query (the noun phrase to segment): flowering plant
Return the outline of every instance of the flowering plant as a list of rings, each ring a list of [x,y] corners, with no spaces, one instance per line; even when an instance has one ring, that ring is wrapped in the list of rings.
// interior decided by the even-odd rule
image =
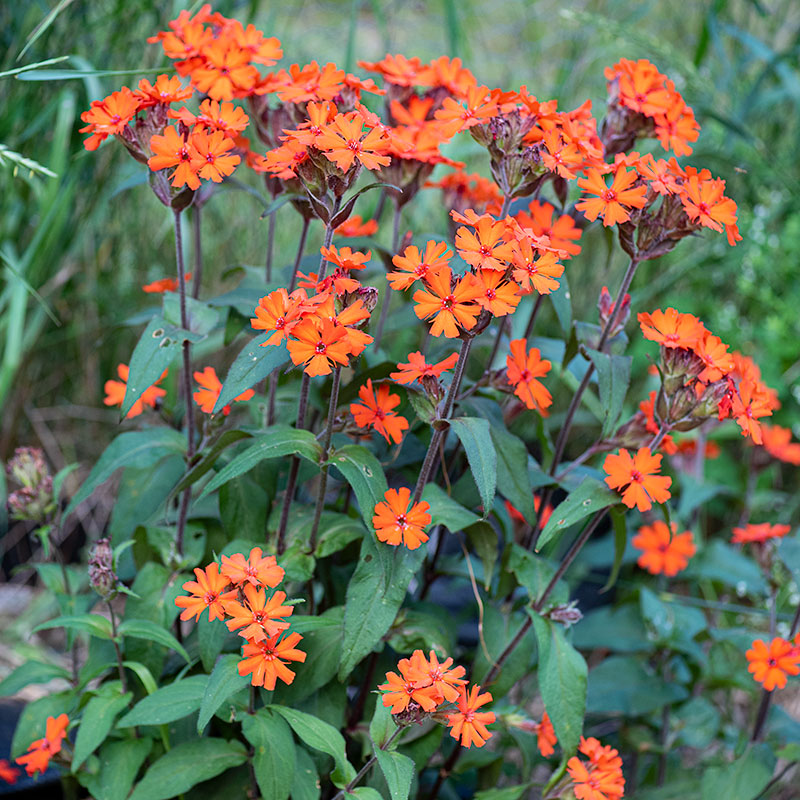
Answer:
[[[747,497],[735,528],[723,512],[703,520],[701,510],[730,489],[705,480],[707,464],[723,451],[748,453],[752,481],[800,464],[800,448],[787,429],[765,422],[781,405],[752,358],[733,350],[690,312],[646,302],[630,321],[639,270],[700,233],[723,234],[730,247],[742,239],[724,180],[686,162],[700,128],[676,86],[650,62],[622,60],[607,69],[608,109],[598,121],[589,101],[570,111],[520,90],[484,87],[459,59],[392,56],[358,65],[383,83],[315,62],[267,71],[284,57],[279,40],[206,7],[181,14],[153,38],[175,70],[96,100],[82,115],[87,151],[119,144],[146,170],[150,187],[174,222],[177,274],[145,285],[145,293],[162,296],[128,361],[105,383],[105,403],[133,422],[111,442],[64,508],[43,458],[26,449],[8,465],[17,489],[7,500],[15,518],[35,521],[45,542],[62,519],[91,503],[93,492],[122,468],[120,498],[136,509],[93,545],[86,573],[67,563],[51,581],[62,612],[38,628],[66,630],[72,670],[38,662],[13,672],[0,685],[8,695],[41,678],[60,678],[67,687],[27,706],[18,726],[11,755],[32,775],[52,761],[91,797],[159,800],[179,796],[434,798],[458,790],[485,798],[612,800],[626,795],[713,797],[736,783],[750,800],[770,786],[777,757],[799,760],[773,696],[800,672],[800,610],[795,610],[799,536],[779,510],[753,522]],[[264,273],[249,274],[238,290],[212,298],[201,250],[201,211],[233,177],[264,187],[270,230],[288,203],[299,228],[294,261],[279,273],[270,240]],[[622,275],[609,270],[592,322],[573,320],[570,261],[591,250],[591,227],[609,230],[628,259]],[[425,241],[404,229],[418,194],[441,191],[448,229]],[[468,174],[447,147],[468,137],[485,152],[489,175]],[[712,700],[710,690],[741,691],[749,733],[736,742],[726,701]],[[188,215],[195,225],[194,270],[186,273],[182,228]],[[392,218],[390,242],[379,237],[388,204]]]

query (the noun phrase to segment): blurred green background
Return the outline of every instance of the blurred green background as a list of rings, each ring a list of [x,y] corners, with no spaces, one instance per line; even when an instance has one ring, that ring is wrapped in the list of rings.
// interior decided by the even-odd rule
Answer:
[[[681,243],[673,254],[645,265],[634,283],[634,309],[671,305],[697,314],[724,340],[756,358],[768,382],[779,390],[784,407],[774,419],[800,435],[800,280],[800,4],[795,0],[670,3],[633,1],[568,3],[487,0],[276,2],[222,0],[213,7],[282,39],[285,56],[282,64],[333,60],[359,74],[358,59],[375,60],[392,51],[429,59],[444,54],[461,57],[482,83],[509,89],[524,84],[541,99],[558,98],[560,108],[572,108],[590,97],[600,118],[605,96],[604,68],[621,58],[649,58],[678,85],[703,128],[690,162],[728,180],[728,195],[738,201],[743,242],[733,249],[713,233]],[[127,362],[142,325],[125,325],[138,312],[157,302],[140,290],[142,284],[174,273],[171,217],[144,184],[146,171],[114,143],[93,154],[83,150],[79,115],[91,101],[139,80],[140,74],[103,74],[109,70],[145,70],[151,78],[168,66],[159,47],[145,42],[190,3],[138,0],[31,0],[0,5],[0,72],[63,55],[70,58],[47,71],[0,77],[0,190],[0,459],[6,459],[17,444],[43,444],[55,467],[96,456],[117,428],[118,413],[102,406],[103,384],[121,360]],[[223,275],[230,266],[263,263],[267,224],[259,218],[265,204],[256,193],[230,189],[217,194],[204,209],[203,233],[208,289],[225,290],[237,282]],[[595,227],[583,237],[584,252],[567,266],[576,319],[590,319],[600,286],[618,284],[624,255]],[[447,230],[439,192],[425,192],[411,207],[403,225],[421,233]],[[300,222],[289,205],[277,215],[276,266],[291,263]],[[479,148],[467,136],[449,152],[488,176],[488,166]],[[263,194],[259,176],[240,170],[239,178]],[[31,169],[14,153],[45,166],[55,177]],[[84,70],[83,78],[64,79],[62,68]],[[364,201],[367,212],[377,198]]]

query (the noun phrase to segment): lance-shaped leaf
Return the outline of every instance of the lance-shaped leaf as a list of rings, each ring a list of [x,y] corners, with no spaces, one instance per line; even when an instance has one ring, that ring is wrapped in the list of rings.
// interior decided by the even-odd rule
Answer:
[[[537,551],[541,549],[545,544],[568,528],[586,517],[619,501],[619,495],[609,490],[605,484],[589,478],[585,478],[582,483],[567,496],[554,510],[537,543]]]
[[[458,437],[465,450],[469,464],[471,473],[479,492],[481,499],[485,517],[491,512],[497,484],[497,456],[490,432],[490,426],[488,420],[475,417],[463,417],[450,420],[450,426]]]
[[[229,369],[213,412],[217,413],[241,394],[269,376],[271,372],[285,363],[289,357],[284,343],[262,347],[271,334],[267,332],[253,339],[242,349]]]

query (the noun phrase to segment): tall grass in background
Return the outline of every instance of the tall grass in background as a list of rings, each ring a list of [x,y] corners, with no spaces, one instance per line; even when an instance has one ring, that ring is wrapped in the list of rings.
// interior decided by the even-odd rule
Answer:
[[[310,3],[221,0],[216,8],[279,37],[294,59],[337,62],[358,73],[353,54],[370,60],[394,51],[429,59],[443,53],[459,56],[487,86],[527,87],[541,98],[555,97],[567,108],[584,96],[604,97],[603,67],[623,58],[647,57],[683,84],[703,129],[693,160],[731,178],[728,193],[738,202],[744,243],[732,250],[713,236],[650,264],[633,303],[639,307],[655,296],[701,316],[727,342],[760,358],[768,383],[790,386],[776,422],[793,426],[799,436],[800,366],[799,354],[800,172],[796,152],[800,131],[800,5],[791,0],[762,3],[739,0],[691,4],[624,2],[538,3],[440,0],[418,3],[360,0]],[[150,303],[140,285],[172,273],[169,217],[148,191],[127,191],[146,181],[146,170],[112,146],[87,159],[78,132],[80,111],[124,82],[134,84],[139,70],[151,77],[164,68],[160,48],[140,44],[190,3],[145,0],[41,1],[0,6],[0,73],[61,56],[66,60],[0,79],[0,460],[8,457],[16,444],[41,442],[55,466],[96,456],[119,418],[102,406],[102,383],[131,350],[136,337],[136,314]],[[203,245],[209,278],[221,289],[235,286],[239,266],[263,264],[267,222],[259,218],[269,199],[252,174],[248,186],[231,182],[204,207]],[[567,278],[586,289],[574,298],[577,317],[585,314],[614,265],[593,257],[573,260]],[[290,263],[300,225],[289,207],[278,211],[275,267]],[[407,225],[422,236],[430,219],[446,216],[436,192],[424,194]],[[478,148],[467,141],[449,153],[478,167]],[[587,236],[602,239],[606,232],[593,229]],[[599,253],[597,240],[583,252]]]

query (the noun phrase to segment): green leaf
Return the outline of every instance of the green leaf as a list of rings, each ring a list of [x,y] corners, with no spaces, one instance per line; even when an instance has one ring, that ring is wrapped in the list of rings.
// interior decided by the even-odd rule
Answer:
[[[126,619],[119,627],[119,634],[124,637],[143,639],[160,644],[178,653],[189,663],[190,659],[186,650],[171,633],[152,621],[141,619]]]
[[[291,800],[319,800],[321,792],[318,772],[313,759],[303,747],[295,747],[295,754],[296,758],[295,769],[291,790]]]
[[[188,338],[187,333],[200,338],[193,338],[192,341],[198,341],[208,335],[219,322],[220,312],[205,303],[187,295],[185,299],[187,322],[187,330],[181,330],[180,295],[176,292],[165,292],[163,296],[163,315],[166,322],[176,327],[181,337]]]
[[[181,353],[182,341],[187,339],[193,342],[199,341],[203,338],[168,323],[160,316],[156,316],[148,324],[137,343],[131,356],[125,395],[120,412],[121,418],[126,417],[131,408],[147,389],[159,380],[163,372],[171,366]]]
[[[495,425],[490,427],[490,433],[496,454],[497,468],[497,483],[501,494],[517,508],[529,524],[534,524],[536,519],[532,489],[528,474],[528,451],[523,441],[506,430]]]
[[[82,774],[77,777],[89,791],[93,800],[126,800],[136,776],[152,746],[152,739],[146,738],[107,742],[101,749],[99,755],[99,773],[91,775]]]
[[[172,428],[161,427],[122,433],[111,442],[93,468],[86,480],[70,502],[64,514],[65,518],[100,485],[110,478],[118,468],[129,466],[140,467],[152,466],[168,455],[177,454],[181,455],[185,452],[186,442],[185,436]]]
[[[363,446],[357,445],[345,445],[335,451],[328,462],[343,474],[345,479],[352,487],[359,505],[362,516],[369,531],[373,530],[372,521],[375,505],[383,500],[388,487],[382,466],[375,456]]]
[[[200,496],[201,499],[230,480],[248,472],[260,462],[266,459],[280,458],[288,455],[297,454],[318,465],[322,454],[321,447],[311,432],[306,430],[299,430],[282,424],[270,427],[268,432],[254,439],[248,447],[232,459],[205,487]]]
[[[434,483],[427,483],[420,498],[429,503],[431,507],[429,512],[432,519],[432,525],[445,525],[452,533],[457,533],[480,521],[480,517],[454,500],[440,487]]]
[[[127,660],[123,662],[123,666],[135,673],[139,679],[148,695],[153,694],[158,688],[151,672],[145,665],[139,662]]]
[[[611,508],[610,514],[614,530],[614,559],[611,571],[605,585],[600,589],[600,593],[604,593],[613,587],[617,580],[627,545],[627,535],[625,511],[617,505]]]
[[[192,485],[211,470],[216,462],[221,452],[232,444],[247,438],[252,438],[252,434],[242,430],[229,430],[222,433],[218,438],[214,440],[209,449],[184,477],[174,489],[174,493],[178,494],[184,489]]]
[[[450,425],[462,444],[466,453],[472,475],[481,497],[485,518],[491,511],[497,483],[497,458],[490,431],[490,426],[488,420],[475,417],[463,417],[450,420]]]
[[[794,535],[785,537],[780,540],[777,549],[778,556],[793,576],[796,583],[800,586],[800,537],[795,533]]]
[[[218,399],[213,411],[217,413],[241,394],[266,378],[271,372],[285,363],[289,357],[284,343],[261,347],[272,334],[268,332],[257,337],[244,346],[229,369]]]
[[[66,628],[80,631],[99,638],[109,640],[113,638],[111,622],[107,618],[100,615],[87,613],[86,614],[62,616],[36,626],[32,632],[55,628]]]
[[[581,520],[619,501],[619,495],[609,490],[605,484],[590,478],[585,478],[582,483],[567,496],[554,510],[537,543],[537,551],[557,535]]]
[[[556,736],[565,756],[572,756],[578,748],[586,706],[587,684],[587,665],[580,653],[567,641],[561,626],[543,618],[530,609],[526,609],[532,619],[539,652],[538,680],[543,702],[552,722]]]
[[[685,700],[688,696],[687,690],[680,685],[667,683],[657,675],[646,669],[640,661],[631,656],[611,656],[592,669],[589,678],[589,685],[587,701],[587,710],[592,713],[605,714],[622,714],[628,717],[646,714],[657,710],[668,704]]]
[[[247,757],[245,746],[237,740],[229,741],[219,738],[204,738],[181,743],[173,748],[154,763],[147,771],[144,777],[137,785],[129,800],[169,800],[187,791],[197,784],[245,762]]]
[[[238,671],[238,665],[241,659],[238,655],[231,654],[220,657],[208,679],[199,709],[199,714],[197,724],[197,731],[200,735],[213,716],[226,700],[248,685],[250,679],[246,676],[241,676]]]
[[[106,738],[114,722],[116,715],[127,706],[133,695],[129,692],[123,695],[119,694],[120,689],[117,681],[116,692],[108,691],[91,698],[82,713],[81,719],[77,734],[71,766],[72,771],[76,771],[86,759]]]
[[[602,430],[602,437],[607,437],[615,430],[617,422],[622,412],[624,400],[629,386],[632,358],[628,356],[611,355],[586,347],[586,352],[594,365],[597,373],[600,401],[604,411]]]
[[[377,698],[372,719],[369,726],[369,735],[376,749],[386,744],[389,739],[396,729],[390,709],[386,706]]]
[[[37,661],[28,661],[15,669],[0,682],[0,697],[12,696],[16,694],[22,689],[31,684],[43,684],[57,678],[69,680],[71,676],[68,670],[60,666]]]
[[[549,295],[563,331],[568,334],[570,333],[572,316],[571,295],[566,273],[561,276],[559,288],[554,292]]]
[[[342,681],[361,660],[375,648],[392,625],[403,602],[409,583],[424,559],[426,548],[420,547],[411,552],[404,548],[394,548],[378,542],[373,535],[368,535],[363,540],[359,562],[347,588],[344,623],[344,638],[338,676]]]
[[[491,585],[494,566],[498,555],[498,535],[491,523],[481,520],[467,528],[465,532],[474,550],[482,561],[484,572],[484,586],[487,592]]]
[[[220,518],[225,529],[231,537],[239,537],[258,542],[264,536],[270,499],[264,489],[247,474],[230,479],[220,486],[218,494]]]
[[[211,672],[217,658],[222,651],[226,640],[230,635],[225,626],[216,621],[211,621],[205,613],[197,622],[198,642],[202,664],[206,672]]]
[[[526,590],[531,601],[537,600],[542,594],[555,573],[554,568],[543,558],[527,550],[516,543],[512,543],[511,549],[508,559],[508,570],[514,574],[519,584]],[[568,598],[568,590],[565,584],[559,581],[550,597],[552,603],[557,604],[566,602]]]
[[[295,745],[290,728],[284,720],[268,708],[261,708],[254,714],[245,714],[241,717],[243,734],[254,749],[253,766],[260,791],[264,800],[284,800],[289,797],[293,782],[295,767]]]
[[[194,675],[180,680],[161,688],[138,702],[133,709],[117,722],[117,727],[130,727],[138,725],[160,725],[184,718],[198,709],[202,703],[209,678],[205,675]]]
[[[324,752],[331,756],[334,760],[339,776],[344,783],[351,781],[355,776],[355,770],[346,758],[345,742],[341,733],[329,724],[310,714],[282,706],[269,706],[271,710],[282,716],[289,724],[296,735],[306,744],[314,749]]]
[[[671,725],[678,730],[676,743],[682,745],[698,749],[702,749],[710,746],[719,732],[721,723],[721,715],[715,706],[706,697],[698,696],[690,699],[672,712]],[[797,746],[800,754],[800,745]]]
[[[727,800],[751,800],[759,795],[771,779],[775,763],[775,757],[766,744],[753,744],[740,756],[731,763],[720,767],[706,767],[702,778],[702,800],[718,800],[723,797]]]
[[[531,788],[532,784],[529,783],[517,786],[508,787],[501,789],[493,789],[477,792],[474,796],[474,800],[518,800]]]
[[[374,751],[389,788],[391,800],[407,800],[410,794],[411,784],[415,770],[413,761],[406,756],[394,751],[378,750]]]
[[[321,532],[315,553],[316,558],[323,558],[340,551],[352,542],[362,538],[367,534],[361,521],[340,513],[324,511],[321,516],[320,527]]]

